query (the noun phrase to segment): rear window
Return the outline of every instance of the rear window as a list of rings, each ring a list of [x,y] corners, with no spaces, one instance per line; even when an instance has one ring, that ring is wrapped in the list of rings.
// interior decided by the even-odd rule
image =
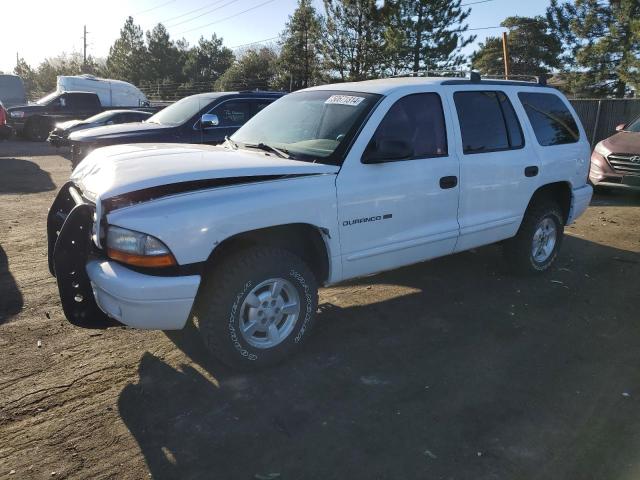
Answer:
[[[470,154],[521,148],[524,144],[522,130],[509,99],[502,91],[461,91],[454,94],[454,100],[459,120],[463,145],[464,154]]]
[[[559,97],[553,94],[541,93],[531,93],[519,92],[518,96],[525,110],[530,121],[539,144],[543,146],[549,146],[563,144],[574,143],[579,140],[579,131],[576,121],[567,107]]]

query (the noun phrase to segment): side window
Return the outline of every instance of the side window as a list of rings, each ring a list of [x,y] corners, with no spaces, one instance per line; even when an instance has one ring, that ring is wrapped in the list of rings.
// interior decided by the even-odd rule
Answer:
[[[243,125],[252,115],[252,109],[251,102],[247,101],[227,101],[212,110],[212,113],[217,115],[219,120],[219,127],[234,127]]]
[[[469,154],[521,148],[524,144],[522,130],[512,106],[508,98],[503,92],[491,91],[466,91],[454,93],[454,100],[460,124],[464,153]]]
[[[413,153],[409,159],[414,159],[447,155],[447,139],[445,122],[441,100],[439,95],[435,93],[421,93],[406,96],[398,100],[389,110],[381,121],[372,138],[370,145],[379,145],[382,141],[401,142],[407,144],[412,148]]]
[[[570,111],[557,95],[546,93],[530,93],[520,92],[518,96],[525,110],[530,121],[538,141],[540,145],[545,146],[573,143],[579,141],[579,131],[575,120]]]
[[[258,113],[266,107],[272,103],[272,101],[268,100],[259,100],[255,102],[255,113]]]

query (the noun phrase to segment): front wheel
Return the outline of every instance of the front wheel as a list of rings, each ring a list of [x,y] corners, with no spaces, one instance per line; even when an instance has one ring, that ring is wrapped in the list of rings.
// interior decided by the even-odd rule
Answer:
[[[510,267],[517,273],[526,274],[532,274],[541,273],[549,269],[556,259],[561,245],[564,233],[564,225],[562,213],[557,205],[552,202],[543,202],[533,205],[527,210],[517,235],[504,243],[504,252]]]
[[[317,284],[314,275],[302,260],[286,250],[269,247],[251,247],[232,254],[226,257],[208,273],[200,290],[196,310],[196,317],[200,333],[207,347],[216,357],[229,366],[246,370],[264,367],[278,363],[299,347],[308,335],[315,320],[317,305]]]

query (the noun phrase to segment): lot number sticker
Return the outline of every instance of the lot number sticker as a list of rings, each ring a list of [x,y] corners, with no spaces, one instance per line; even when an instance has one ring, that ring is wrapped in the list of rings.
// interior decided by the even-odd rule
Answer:
[[[325,101],[325,104],[332,104],[343,105],[356,106],[360,104],[364,99],[363,97],[344,95],[333,95]]]

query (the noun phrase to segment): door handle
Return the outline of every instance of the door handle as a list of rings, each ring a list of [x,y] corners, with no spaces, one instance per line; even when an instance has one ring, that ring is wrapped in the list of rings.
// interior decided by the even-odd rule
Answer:
[[[442,189],[448,189],[453,188],[457,186],[458,180],[456,176],[446,176],[441,178],[439,182],[441,190]]]
[[[533,177],[537,175],[539,171],[539,168],[536,166],[527,166],[524,171],[526,177]]]

